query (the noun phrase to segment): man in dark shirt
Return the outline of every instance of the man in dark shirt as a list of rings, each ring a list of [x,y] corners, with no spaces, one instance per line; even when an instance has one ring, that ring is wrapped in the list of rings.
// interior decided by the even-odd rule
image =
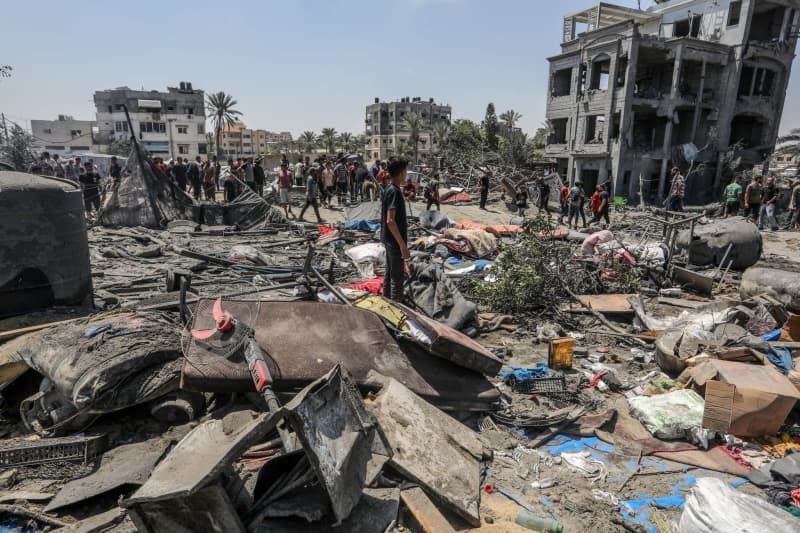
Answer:
[[[537,186],[539,193],[538,204],[537,206],[540,212],[543,211],[549,216],[548,206],[550,193],[550,187],[548,183],[543,176],[540,176],[538,180]]]
[[[407,222],[404,196],[400,188],[406,179],[408,162],[404,159],[393,159],[388,163],[389,181],[382,193],[381,214],[381,242],[385,245],[386,255],[386,270],[384,282],[384,296],[395,301],[402,301],[403,297],[404,276],[408,273],[410,254],[406,243],[408,238]]]
[[[601,218],[604,218],[607,225],[610,225],[609,208],[609,195],[604,184],[597,185],[597,188],[599,193],[600,205],[598,211],[596,212],[592,222],[593,223],[599,222]]]
[[[253,170],[254,175],[254,179],[256,190],[259,196],[263,196],[264,186],[266,178],[264,170],[262,166],[262,161],[259,157],[255,162]]]
[[[486,203],[488,198],[489,186],[490,181],[491,171],[484,171],[479,183],[480,187],[480,209],[486,210]]]
[[[93,210],[98,211],[101,205],[100,200],[100,187],[99,189],[100,176],[96,173],[92,164],[88,162],[85,167],[85,172],[81,173],[78,179],[82,187],[85,207],[87,214]]]
[[[197,156],[196,161],[188,163],[187,171],[186,173],[188,182],[191,184],[195,200],[200,200],[201,195],[202,185],[200,174],[200,168],[201,160],[200,156]]]
[[[356,167],[354,172],[356,185],[357,189],[356,193],[360,198],[363,202],[364,196],[364,186],[370,174],[365,165],[361,164],[360,162],[356,162]]]
[[[178,185],[181,190],[186,191],[187,187],[187,170],[185,166],[181,157],[178,157],[174,166],[172,170],[173,175]]]
[[[767,178],[766,183],[762,190],[762,204],[760,210],[758,221],[759,230],[763,230],[765,222],[769,219],[770,228],[773,232],[778,230],[778,225],[775,214],[777,205],[778,193],[774,176],[770,175]]]
[[[112,180],[113,187],[116,188],[120,181],[122,168],[119,164],[116,156],[112,156],[109,171],[109,175]]]

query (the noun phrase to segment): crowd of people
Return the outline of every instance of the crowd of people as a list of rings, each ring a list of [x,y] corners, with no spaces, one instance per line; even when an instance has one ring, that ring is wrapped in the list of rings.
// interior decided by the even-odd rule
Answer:
[[[84,205],[87,213],[98,212],[107,194],[118,184],[122,174],[122,167],[115,156],[111,157],[107,175],[105,179],[100,173],[94,159],[90,158],[83,162],[81,157],[73,157],[65,159],[60,158],[58,154],[51,154],[45,151],[41,153],[39,157],[30,167],[30,172],[46,176],[52,176],[71,180],[80,184],[83,193]]]

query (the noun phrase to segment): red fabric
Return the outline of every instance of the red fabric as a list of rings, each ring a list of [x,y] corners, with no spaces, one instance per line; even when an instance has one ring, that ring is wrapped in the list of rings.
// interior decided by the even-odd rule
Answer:
[[[467,193],[462,192],[451,195],[446,198],[441,200],[441,204],[442,203],[450,204],[460,202],[468,202],[471,200],[471,196]]]
[[[484,224],[464,219],[458,221],[455,225],[455,229],[474,230],[486,230],[488,227]]]
[[[384,278],[379,277],[356,282],[348,285],[344,288],[355,290],[365,291],[379,295],[383,295]]]
[[[596,191],[592,194],[591,199],[591,207],[592,211],[596,213],[600,210],[601,203],[600,194],[600,193]]]
[[[567,202],[568,198],[569,188],[565,185],[563,185],[560,190],[560,200],[562,204],[568,203]]]
[[[796,507],[800,507],[800,488],[798,488],[791,491],[790,494],[792,498],[794,506]]]
[[[320,235],[325,235],[335,231],[335,230],[336,229],[329,225],[325,224],[322,224],[318,225],[318,231],[319,231]]]
[[[720,450],[733,459],[740,465],[744,467],[748,472],[752,470],[752,465],[745,459],[741,455],[741,448],[732,448],[727,445],[723,446],[719,446]]]

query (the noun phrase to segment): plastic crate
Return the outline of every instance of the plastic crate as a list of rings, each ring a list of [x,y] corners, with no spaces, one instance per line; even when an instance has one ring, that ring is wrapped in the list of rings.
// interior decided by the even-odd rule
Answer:
[[[514,392],[535,394],[561,393],[566,392],[566,381],[564,376],[559,376],[527,379],[523,381],[519,381],[512,376],[509,380],[509,384]]]

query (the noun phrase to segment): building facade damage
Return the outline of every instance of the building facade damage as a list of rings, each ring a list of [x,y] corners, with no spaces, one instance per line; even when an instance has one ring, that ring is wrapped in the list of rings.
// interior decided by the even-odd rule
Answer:
[[[687,178],[686,200],[694,204],[715,201],[731,170],[753,169],[769,159],[775,145],[797,40],[800,6],[798,0],[665,0],[644,11],[602,3],[564,17],[561,53],[548,59],[550,63],[547,114],[550,130],[546,154],[557,159],[559,173],[571,182],[579,179],[588,192],[598,184],[610,182],[614,195],[647,202],[665,198],[670,192],[669,168],[677,166]]]

